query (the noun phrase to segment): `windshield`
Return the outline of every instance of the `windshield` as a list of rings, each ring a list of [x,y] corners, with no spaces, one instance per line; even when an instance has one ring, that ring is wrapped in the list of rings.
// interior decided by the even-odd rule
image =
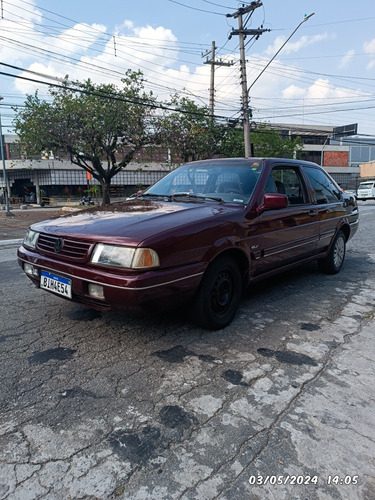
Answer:
[[[360,183],[358,189],[370,189],[374,187],[374,182],[363,182],[365,183]]]
[[[253,192],[263,167],[259,161],[255,162],[250,160],[241,162],[232,161],[228,159],[227,161],[218,161],[212,160],[208,162],[196,162],[187,164],[180,167],[171,172],[143,193],[142,196],[162,196],[179,198],[194,199],[200,198],[225,202],[231,202],[241,204],[247,204]]]

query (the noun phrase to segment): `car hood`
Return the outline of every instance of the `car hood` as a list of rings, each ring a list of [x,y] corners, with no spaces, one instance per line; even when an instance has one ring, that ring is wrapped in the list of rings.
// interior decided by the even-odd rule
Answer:
[[[166,201],[133,200],[85,210],[55,219],[48,220],[32,225],[33,230],[57,236],[92,241],[98,241],[133,245],[137,245],[151,237],[174,230],[178,227],[192,225],[196,227],[199,221],[209,220],[211,225],[215,218],[236,211],[243,212],[244,206],[226,205],[213,201],[180,203],[182,202]]]

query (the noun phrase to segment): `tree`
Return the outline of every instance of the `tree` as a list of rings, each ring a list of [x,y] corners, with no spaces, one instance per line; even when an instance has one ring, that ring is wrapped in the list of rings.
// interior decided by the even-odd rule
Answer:
[[[259,157],[293,158],[303,148],[303,143],[299,137],[292,141],[288,138],[284,140],[277,131],[271,128],[266,124],[259,124],[256,129],[252,130],[251,135],[251,140],[254,156]],[[244,137],[242,128],[224,127],[222,133],[219,149],[221,155],[227,157],[244,157]]]
[[[62,151],[69,155],[70,161],[90,173],[101,185],[103,205],[110,202],[110,186],[112,178],[131,161],[135,153],[150,140],[149,118],[155,101],[152,93],[145,93],[143,89],[143,77],[141,72],[135,72],[128,70],[122,82],[124,87],[120,89],[112,84],[102,84],[96,85],[89,80],[70,83],[66,77],[61,87],[51,86],[48,91],[52,98],[50,102],[40,99],[37,91],[33,96],[28,95],[23,109],[17,111],[14,123],[21,147],[30,155],[40,155],[43,150],[57,152]]]
[[[302,151],[303,143],[299,137],[292,141],[289,137],[285,139],[281,137],[279,133],[265,124],[260,124],[253,132],[252,130],[251,139],[254,150],[254,156],[262,157],[293,158],[301,149]]]
[[[174,112],[166,111],[155,120],[155,126],[157,142],[166,146],[172,149],[173,157],[177,157],[182,162],[193,161],[210,157],[215,149],[217,128],[208,112],[208,108],[203,106],[199,106],[193,101],[185,97],[181,98],[178,94],[175,94],[167,105],[168,107],[172,106],[176,109]]]
[[[244,157],[245,153],[244,142],[244,133],[242,128],[236,128],[225,126],[221,126],[221,135],[218,147],[219,152],[220,156],[231,158]]]

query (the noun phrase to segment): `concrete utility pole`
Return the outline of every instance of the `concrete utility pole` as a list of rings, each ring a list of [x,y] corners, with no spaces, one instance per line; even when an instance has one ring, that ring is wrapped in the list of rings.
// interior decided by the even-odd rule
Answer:
[[[4,187],[3,191],[5,199],[6,213],[6,215],[13,215],[10,211],[9,200],[8,191],[8,187],[6,171],[5,158],[5,150],[4,146],[2,130],[1,115],[1,110],[0,113],[0,145],[2,158],[3,172]],[[0,101],[4,99],[0,96]]]
[[[271,31],[268,29],[262,29],[248,30],[243,27],[243,15],[253,11],[258,7],[262,6],[262,2],[258,1],[253,1],[249,6],[240,8],[234,14],[227,14],[228,17],[238,18],[238,30],[233,29],[229,37],[230,38],[234,35],[239,35],[240,55],[241,85],[242,85],[242,105],[243,121],[244,135],[245,157],[252,157],[251,148],[250,125],[249,99],[247,87],[246,62],[244,40],[246,35],[259,36],[266,31]]]
[[[215,89],[214,85],[215,75],[215,66],[230,66],[234,64],[232,60],[231,62],[216,61],[215,56],[215,52],[216,48],[215,43],[213,40],[211,50],[204,53],[201,57],[209,56],[207,55],[211,54],[211,59],[207,59],[203,64],[211,64],[210,88],[209,105],[210,112],[212,119],[214,116],[214,109],[215,95],[214,97]]]

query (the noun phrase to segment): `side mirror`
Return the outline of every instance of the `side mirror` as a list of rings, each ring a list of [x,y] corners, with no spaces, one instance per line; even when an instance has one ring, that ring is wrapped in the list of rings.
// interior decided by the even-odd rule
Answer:
[[[283,194],[273,193],[269,194],[265,194],[264,197],[263,204],[257,209],[258,213],[269,210],[275,210],[280,209],[287,208],[289,204],[287,196]]]

